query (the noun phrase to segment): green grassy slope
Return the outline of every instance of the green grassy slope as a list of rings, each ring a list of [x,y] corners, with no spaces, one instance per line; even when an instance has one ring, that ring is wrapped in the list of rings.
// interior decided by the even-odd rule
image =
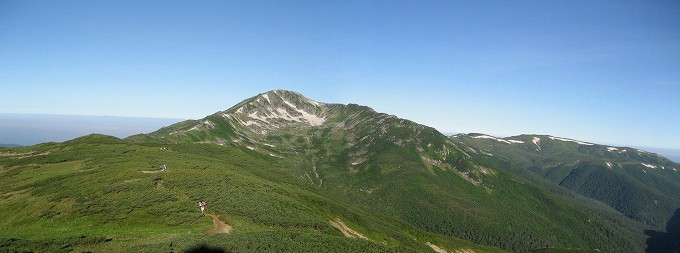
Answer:
[[[320,189],[289,173],[275,159],[233,147],[208,144],[135,144],[107,136],[91,135],[61,144],[54,143],[29,147],[0,150],[0,241],[0,249],[12,251],[118,251],[155,252],[173,250],[183,251],[204,245],[238,252],[283,251],[309,252],[314,251],[341,252],[352,251],[375,252],[393,251],[406,252],[429,252],[428,241],[437,241],[452,248],[469,248],[479,252],[500,252],[500,250],[476,245],[456,238],[427,233],[400,221],[380,216],[327,194]],[[233,234],[205,235],[212,227],[212,221],[198,211],[197,200],[205,199],[208,204],[208,213],[217,215],[233,227]],[[371,240],[346,238],[336,229],[329,225],[329,221],[338,218]],[[167,172],[145,173],[158,171],[159,164],[167,164]]]

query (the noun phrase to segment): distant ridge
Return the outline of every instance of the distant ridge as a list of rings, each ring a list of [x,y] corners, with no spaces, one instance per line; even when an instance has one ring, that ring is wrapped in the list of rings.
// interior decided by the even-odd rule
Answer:
[[[20,114],[0,113],[0,120],[3,124],[0,127],[0,138],[1,146],[11,145],[26,146],[49,142],[63,142],[77,137],[94,133],[99,133],[114,136],[121,138],[135,134],[151,132],[161,127],[181,121],[181,119],[149,118],[133,117],[97,116],[69,115],[33,114]]]
[[[523,135],[501,138],[483,134],[472,133],[450,136],[450,139],[481,160],[492,160],[509,162],[516,170],[509,170],[514,174],[536,183],[546,185],[541,181],[546,180],[589,198],[603,202],[632,219],[654,226],[662,227],[667,221],[673,211],[680,206],[680,198],[676,197],[680,189],[680,165],[658,154],[631,147],[617,147],[602,145],[566,138],[547,135]]]
[[[640,149],[660,154],[661,155],[676,163],[680,163],[680,150],[676,149],[661,148],[647,147],[639,147]]]

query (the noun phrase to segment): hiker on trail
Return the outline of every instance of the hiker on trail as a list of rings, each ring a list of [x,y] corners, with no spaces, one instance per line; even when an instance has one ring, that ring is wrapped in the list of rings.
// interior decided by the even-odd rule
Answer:
[[[166,165],[164,164],[160,166],[161,171],[165,171],[166,169]]]
[[[202,213],[204,212],[206,205],[204,200],[200,200],[202,201],[199,201],[199,206]]]

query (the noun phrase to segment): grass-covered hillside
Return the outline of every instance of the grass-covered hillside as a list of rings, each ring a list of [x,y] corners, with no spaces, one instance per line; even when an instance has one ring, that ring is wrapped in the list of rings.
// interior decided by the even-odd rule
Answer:
[[[92,135],[66,142],[0,150],[0,249],[10,251],[34,251],[155,252],[182,251],[204,247],[240,252],[280,251],[311,252],[376,252],[380,251],[427,252],[431,250],[427,242],[448,249],[473,249],[477,252],[501,252],[497,249],[477,245],[452,237],[427,233],[401,221],[380,216],[325,193],[320,189],[287,172],[277,160],[232,147],[207,144],[136,144],[106,136]],[[207,202],[206,214],[213,215],[233,228],[229,233],[207,234],[213,227],[212,217],[201,214],[197,204],[201,199]],[[367,239],[349,238],[333,225],[339,222]],[[158,167],[164,163],[168,170],[160,172]]]

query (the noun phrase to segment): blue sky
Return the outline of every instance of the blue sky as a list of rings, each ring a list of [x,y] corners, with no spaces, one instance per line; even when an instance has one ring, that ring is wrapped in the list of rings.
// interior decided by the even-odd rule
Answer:
[[[0,9],[0,113],[26,113],[196,119],[229,107],[244,99],[272,89],[294,90],[320,102],[355,103],[434,127],[443,132],[480,132],[500,136],[528,133],[548,134],[601,143],[680,149],[680,2],[676,1],[46,1],[2,0]]]

